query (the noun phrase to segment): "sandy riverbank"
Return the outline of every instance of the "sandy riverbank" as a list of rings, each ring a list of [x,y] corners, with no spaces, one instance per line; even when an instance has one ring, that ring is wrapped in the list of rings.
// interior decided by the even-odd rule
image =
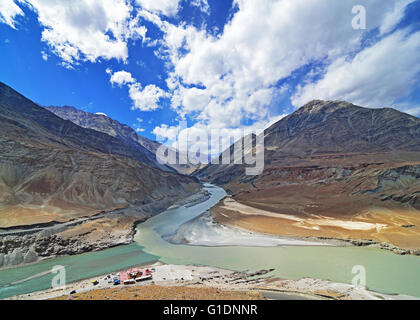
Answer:
[[[408,296],[380,294],[361,287],[308,278],[296,280],[286,280],[270,277],[270,270],[262,270],[254,273],[244,272],[238,272],[211,267],[198,266],[170,265],[156,263],[142,268],[154,269],[153,280],[137,283],[133,285],[124,285],[114,286],[104,279],[105,275],[69,284],[64,288],[52,289],[13,297],[8,300],[36,300],[59,299],[84,300],[146,300],[173,299],[177,300],[238,299],[252,300],[259,299],[304,299],[373,300],[416,299]],[[91,283],[95,280],[99,280],[99,284],[95,286]],[[74,295],[69,293],[75,291]]]
[[[180,227],[175,234],[164,239],[167,241],[176,244],[185,244],[197,246],[207,246],[211,247],[220,246],[239,246],[262,247],[285,246],[325,246],[336,245],[329,241],[321,241],[317,239],[313,240],[303,239],[298,239],[290,237],[283,237],[253,232],[236,226],[228,226],[215,222],[210,213],[206,213],[192,220],[191,220]]]
[[[392,251],[398,254],[407,254],[420,255],[420,217],[407,213],[402,213],[398,215],[392,215],[388,213],[369,213],[349,219],[313,215],[299,216],[275,212],[257,204],[243,201],[240,202],[231,197],[227,197],[211,210],[212,217],[217,223],[273,236],[297,238],[308,241],[317,241],[326,242],[337,245],[347,245],[370,246]]]

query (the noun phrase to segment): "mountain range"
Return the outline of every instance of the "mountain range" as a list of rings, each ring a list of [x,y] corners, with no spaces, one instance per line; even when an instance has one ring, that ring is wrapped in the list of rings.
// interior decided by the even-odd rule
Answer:
[[[120,140],[125,144],[139,149],[148,156],[149,160],[162,170],[173,172],[178,172],[182,174],[189,174],[191,173],[202,165],[195,165],[190,163],[186,164],[175,164],[161,165],[156,159],[156,155],[158,148],[163,144],[138,135],[134,129],[111,118],[104,114],[97,114],[86,112],[70,106],[57,107],[55,106],[50,106],[45,108],[61,118],[72,122],[84,128],[92,129],[101,132],[105,133]],[[144,152],[145,149],[150,152]],[[178,151],[176,151],[179,157]]]
[[[326,101],[314,100],[263,131],[265,145],[264,149],[265,165],[263,173],[257,176],[246,176],[245,165],[216,165],[210,164],[194,173],[198,178],[223,186],[231,195],[230,202],[223,203],[213,210],[214,216],[219,222],[236,225],[253,230],[282,235],[297,236],[365,239],[390,243],[405,248],[420,248],[420,119],[390,108],[376,109],[365,108],[341,101]],[[224,152],[233,159],[234,150],[232,146]],[[261,209],[263,214],[252,214]]]

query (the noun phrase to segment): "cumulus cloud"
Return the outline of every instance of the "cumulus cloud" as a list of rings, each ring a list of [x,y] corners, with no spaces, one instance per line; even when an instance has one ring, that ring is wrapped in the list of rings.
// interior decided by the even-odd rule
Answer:
[[[149,85],[144,88],[138,83],[129,85],[129,97],[134,101],[133,109],[138,109],[142,111],[150,111],[158,109],[160,107],[158,103],[161,99],[170,97],[170,95],[160,88],[153,84]]]
[[[321,80],[299,87],[292,99],[293,104],[298,107],[313,99],[329,99],[349,101],[367,107],[392,107],[399,98],[407,96],[419,82],[420,68],[418,61],[420,54],[420,31],[409,35],[406,31],[400,30],[383,39],[374,45],[360,52],[351,60],[341,58],[335,61],[327,68],[326,73]]]
[[[200,111],[204,109],[206,105],[210,102],[211,99],[206,90],[201,89],[193,87],[191,88],[185,88],[179,85],[173,93],[172,98],[172,106],[176,109],[181,108],[180,115],[184,116],[191,113],[195,111]]]
[[[19,16],[23,16],[24,14],[20,7],[16,4],[14,0],[1,0],[0,3],[0,22],[3,23],[7,24],[11,27],[15,29],[16,29],[16,21],[15,19]],[[17,0],[20,2],[22,1]]]
[[[286,93],[276,85],[281,80],[291,76],[296,70],[316,61],[329,65],[359,51],[365,31],[352,29],[352,7],[357,4],[364,4],[368,13],[368,24],[370,29],[379,28],[390,12],[398,11],[395,6],[396,0],[384,2],[379,0],[359,1],[314,0],[309,2],[305,0],[262,1],[244,0],[235,0],[238,10],[225,28],[221,35],[215,36],[203,30],[184,24],[176,26],[162,20],[156,15],[146,12],[141,13],[142,17],[156,24],[164,33],[163,42],[166,50],[159,50],[159,57],[165,57],[173,70],[169,75],[167,81],[168,88],[173,91],[172,106],[181,116],[190,115],[203,124],[218,128],[236,128],[248,122],[262,123],[280,112],[272,107],[274,99]]]
[[[136,40],[140,39],[144,42],[151,41],[146,35],[148,29],[139,22],[140,16],[135,15],[138,6],[155,13],[173,16],[177,14],[179,7],[179,0],[110,0],[104,1],[82,0],[67,1],[45,0],[0,0],[0,21],[16,29],[16,17],[24,14],[22,10],[16,3],[24,4],[37,13],[40,25],[44,27],[42,34],[42,41],[46,42],[54,53],[62,59],[64,66],[70,67],[83,61],[96,62],[100,59],[110,60],[114,58],[124,62],[128,57],[128,50],[127,43],[129,39]]]
[[[231,144],[249,134],[259,134],[265,129],[287,116],[287,114],[276,115],[263,121],[258,121],[250,125],[238,127],[217,127],[211,126],[198,122],[191,127],[187,127],[185,122],[178,125],[172,126],[165,124],[155,127],[152,133],[156,135],[157,140],[163,142],[172,147],[184,151],[188,151],[192,145],[199,146],[204,154],[216,155],[228,148]],[[212,137],[220,137],[222,138],[219,142],[218,139],[212,140]],[[197,140],[198,136],[201,139]]]
[[[162,14],[168,16],[173,16],[177,14],[179,7],[179,0],[136,0],[136,3],[140,5],[143,9],[156,13]]]
[[[111,74],[110,82],[113,84],[116,84],[120,86],[134,83],[136,81],[135,80],[129,72],[125,71],[119,71]],[[107,73],[111,73],[112,72],[108,69],[107,68]]]
[[[158,103],[165,98],[169,98],[170,96],[168,93],[155,85],[151,84],[143,88],[141,83],[136,81],[136,80],[131,73],[123,70],[114,72],[110,68],[106,69],[106,73],[110,75],[110,80],[111,84],[116,84],[120,87],[124,85],[128,86],[129,90],[129,96],[133,102],[132,109],[138,109],[142,111],[152,111],[157,109],[160,107]]]
[[[156,135],[160,141],[161,140],[163,139],[175,140],[177,139],[179,132],[180,129],[179,126],[169,126],[166,124],[162,124],[162,125],[155,127],[152,133]]]
[[[124,60],[128,58],[128,53],[125,36],[128,31],[128,19],[130,18],[131,6],[124,0],[111,0],[103,2],[85,0],[65,1],[37,0],[27,0],[38,14],[38,20],[45,28],[42,33],[42,38],[63,61],[68,64],[73,64],[80,60],[86,60],[94,62],[99,58],[109,59],[113,58]]]
[[[130,0],[113,0],[103,1],[81,0],[67,1],[45,0],[17,0],[37,12],[39,24],[44,27],[41,40],[48,44],[53,52],[63,60],[63,65],[69,67],[82,61],[96,62],[99,58],[108,60],[113,58],[124,61],[128,58],[128,52],[127,43],[129,39],[146,39],[147,29],[139,24],[139,17],[132,17],[133,9]],[[0,21],[15,27],[15,17],[23,14],[22,10],[17,6],[13,0],[1,0],[0,5]]]

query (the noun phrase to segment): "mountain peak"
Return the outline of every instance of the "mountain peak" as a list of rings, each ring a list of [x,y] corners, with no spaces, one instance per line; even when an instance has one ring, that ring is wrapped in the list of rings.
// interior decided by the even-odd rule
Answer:
[[[354,107],[356,106],[348,102],[336,100],[335,101],[313,100],[312,100],[299,109],[298,111],[302,112],[315,113],[328,110],[328,112],[332,112],[342,108],[350,107]]]

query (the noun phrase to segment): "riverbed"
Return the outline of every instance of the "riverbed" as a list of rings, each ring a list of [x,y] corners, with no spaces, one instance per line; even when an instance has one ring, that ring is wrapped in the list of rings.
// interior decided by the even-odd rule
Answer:
[[[366,272],[366,283],[369,289],[384,293],[403,294],[420,297],[420,278],[417,273],[420,268],[420,257],[412,256],[401,256],[380,249],[355,247],[337,247],[312,243],[297,243],[287,239],[275,239],[265,236],[239,233],[240,237],[230,234],[227,241],[225,230],[210,231],[207,224],[205,243],[198,242],[192,245],[170,242],[181,228],[184,233],[191,236],[191,232],[185,226],[189,224],[196,228],[197,224],[192,223],[198,217],[204,214],[226,196],[225,191],[218,187],[206,184],[203,188],[210,193],[210,197],[205,201],[168,210],[139,225],[135,239],[137,243],[97,252],[88,253],[80,255],[53,259],[27,266],[0,271],[0,298],[42,290],[50,288],[53,275],[50,271],[53,266],[60,265],[65,266],[67,281],[71,282],[108,273],[136,265],[154,262],[158,260],[169,264],[192,265],[203,265],[238,271],[255,271],[263,269],[276,269],[269,275],[287,279],[298,279],[304,277],[323,279],[341,283],[351,283],[356,274],[352,273],[354,266],[362,266]],[[251,241],[247,238],[256,236]],[[197,233],[204,229],[196,229]],[[202,241],[203,237],[195,237]]]

